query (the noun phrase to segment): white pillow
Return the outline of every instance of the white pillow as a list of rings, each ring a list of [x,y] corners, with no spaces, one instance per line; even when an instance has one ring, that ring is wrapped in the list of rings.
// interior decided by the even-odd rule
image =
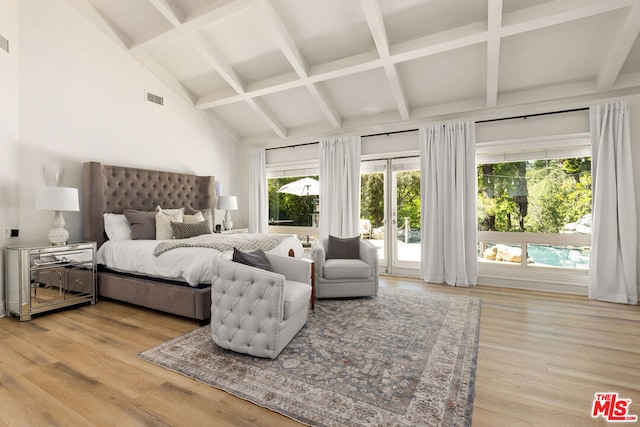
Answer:
[[[203,216],[202,212],[197,212],[196,214],[190,215],[184,214],[183,217],[183,222],[186,223],[197,223],[205,221],[204,214]]]
[[[171,214],[165,213],[165,210],[159,210],[156,214],[156,240],[160,240],[173,239],[173,230],[170,223],[171,221],[176,222],[183,222],[183,209],[180,209]]]
[[[103,213],[105,231],[109,240],[132,240],[132,234],[131,227],[125,216],[122,214]]]
[[[160,212],[161,211],[169,215],[174,214],[179,211],[183,214],[184,214],[184,207],[178,208],[167,209],[163,208],[159,205],[157,205],[156,208],[156,212]]]

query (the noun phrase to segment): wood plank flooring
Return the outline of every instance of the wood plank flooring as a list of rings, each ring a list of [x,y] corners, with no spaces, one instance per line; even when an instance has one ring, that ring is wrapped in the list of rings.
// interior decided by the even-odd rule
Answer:
[[[103,426],[293,426],[299,424],[285,417],[136,358],[136,353],[199,327],[197,322],[111,301],[102,301],[94,306],[90,305],[36,317],[29,322],[20,322],[15,318],[0,318],[0,426],[98,425]],[[479,297],[483,300],[472,426],[574,426],[607,425],[604,420],[590,417],[595,392],[618,392],[621,398],[632,399],[629,414],[640,415],[640,307],[590,301],[585,297],[482,286],[470,289],[425,284],[418,280],[385,276],[381,280],[381,286],[414,290],[425,293],[446,293]]]

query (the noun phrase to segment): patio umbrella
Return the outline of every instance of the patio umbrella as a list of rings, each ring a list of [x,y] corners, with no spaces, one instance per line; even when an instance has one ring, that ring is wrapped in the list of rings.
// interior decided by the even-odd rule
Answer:
[[[319,183],[317,180],[310,178],[306,177],[284,185],[277,191],[280,193],[286,193],[295,195],[300,196],[319,195]]]

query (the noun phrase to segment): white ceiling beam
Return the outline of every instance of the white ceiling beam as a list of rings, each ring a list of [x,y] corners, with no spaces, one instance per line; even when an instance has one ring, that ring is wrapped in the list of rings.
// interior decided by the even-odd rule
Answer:
[[[501,40],[500,37],[500,31],[502,24],[503,0],[489,0],[488,5],[488,30],[487,53],[487,81],[486,85],[487,101],[487,107],[493,107],[497,106],[498,92],[500,53]]]
[[[503,15],[500,31],[500,38],[553,25],[628,7],[638,0],[558,0]],[[389,46],[389,56],[388,61],[395,64],[450,51],[482,43],[487,43],[492,35],[488,30],[489,26],[494,27],[499,26],[498,22],[481,21],[438,33]],[[366,52],[332,62],[310,67],[308,73],[310,82],[316,83],[384,67],[386,62],[380,57],[380,50]],[[499,67],[499,46],[494,46],[487,56],[493,65],[488,65],[487,88],[487,104],[493,104],[493,98],[497,96],[497,82]],[[278,82],[272,86],[261,84],[259,90],[247,90],[246,96],[253,97],[276,92],[303,85],[303,81],[288,81],[284,83]],[[234,95],[229,100],[214,93],[201,97],[196,104],[200,108],[207,108],[239,101],[243,98]],[[489,18],[497,21],[498,13],[492,12]]]
[[[185,18],[185,14],[183,10],[176,4],[174,0],[148,0],[163,16],[166,20],[170,22],[173,27],[177,27],[181,25],[182,22]]]
[[[286,138],[287,130],[264,105],[256,98],[250,96],[246,96],[245,85],[241,78],[237,74],[230,65],[215,48],[204,35],[197,31],[195,31],[189,34],[197,50],[201,55],[229,85],[234,90],[237,92],[241,100],[246,101],[249,105],[267,124],[277,134],[282,138]]]
[[[512,91],[505,93],[501,93],[501,107],[528,104],[535,102],[542,102],[550,100],[567,99],[583,95],[596,94],[596,89],[595,80],[588,80],[570,83]]]
[[[410,116],[409,106],[407,100],[404,88],[396,66],[393,64],[385,64],[384,68],[392,95],[396,103],[400,116],[402,120],[408,120]]]
[[[202,57],[237,93],[243,95],[245,92],[245,84],[228,63],[204,35],[197,31],[190,34],[190,37],[196,49]]]
[[[597,87],[598,91],[603,91],[610,90],[615,82],[635,41],[640,33],[640,5],[636,4],[631,10],[629,14],[626,16],[624,24],[620,28],[616,38],[599,74],[597,80]]]
[[[407,61],[467,46],[487,42],[486,22],[464,26],[427,37],[424,37],[389,47],[393,54],[388,58],[391,63]],[[309,71],[309,81],[316,83],[384,67],[384,62],[377,51],[372,50],[341,59],[312,67]],[[277,92],[304,85],[301,80],[292,81],[288,79],[283,79],[286,83],[279,82],[273,85],[258,83],[251,84],[251,90],[247,87],[246,96],[255,97]],[[217,93],[210,93],[202,96],[195,104],[200,108],[210,108],[229,103]],[[243,98],[232,95],[235,103]],[[253,85],[260,86],[260,89],[253,89]],[[452,40],[448,37],[459,37]]]
[[[126,49],[131,45],[132,41],[128,36],[113,23],[106,18],[99,12],[86,0],[66,0],[72,6],[92,24],[100,30],[118,45]]]
[[[238,95],[234,90],[225,90],[221,92],[214,92],[201,96],[196,103],[196,107],[203,109],[221,106],[243,101],[247,98],[254,98],[305,86],[304,82],[298,78],[297,74],[292,72],[261,81],[248,84],[243,95]]]
[[[430,35],[399,43],[390,47],[391,53],[390,60],[395,63],[404,62],[454,50],[486,42],[488,37],[487,29],[488,25],[487,21],[481,21]]]
[[[288,131],[284,125],[274,116],[262,102],[260,99],[250,98],[246,100],[249,105],[269,126],[280,138],[286,138]]]
[[[328,97],[321,88],[313,84],[310,83],[306,86],[309,92],[322,112],[329,122],[334,129],[340,129],[342,122],[342,120],[339,114],[333,105],[328,101]]]
[[[640,87],[640,72],[633,73],[627,73],[619,77],[615,82],[612,88],[613,90],[617,90],[635,87]]]
[[[296,72],[302,79],[307,77],[308,67],[307,63],[293,39],[290,33],[283,23],[271,4],[268,0],[256,0],[256,11],[259,17],[263,22],[276,43]]]
[[[346,76],[382,67],[384,65],[376,50],[371,50],[366,52],[361,53],[348,57],[311,67],[309,73],[309,79],[313,82],[320,82],[332,79]]]
[[[633,4],[636,0],[556,0],[506,14],[503,17],[502,37],[528,32],[589,17],[624,8]]]
[[[341,118],[326,96],[319,91],[312,82],[308,80],[308,65],[306,60],[299,49],[290,33],[268,0],[256,0],[256,11],[266,26],[278,46],[308,90],[314,100],[326,118],[335,129],[339,128],[341,123]]]
[[[238,12],[253,5],[252,0],[217,0],[207,7],[201,10],[197,14],[186,17],[180,25],[160,34],[134,41],[130,47],[130,51],[135,54],[142,53],[162,44],[183,36],[184,34],[198,29],[208,24]]]
[[[361,5],[371,33],[379,55],[384,64],[384,68],[391,92],[401,117],[404,120],[408,120],[410,116],[408,103],[402,82],[395,64],[389,61],[390,55],[389,40],[386,31],[383,17],[378,0],[361,0]]]
[[[390,55],[389,42],[381,10],[377,0],[361,0],[360,3],[376,47],[381,58],[388,58]]]

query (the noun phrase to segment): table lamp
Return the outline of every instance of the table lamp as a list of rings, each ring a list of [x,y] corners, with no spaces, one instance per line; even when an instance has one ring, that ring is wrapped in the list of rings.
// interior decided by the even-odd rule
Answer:
[[[66,245],[69,235],[68,231],[63,227],[66,225],[61,211],[79,211],[78,189],[74,188],[51,186],[45,186],[38,192],[36,200],[36,209],[43,210],[51,210],[55,211],[52,223],[52,228],[48,234],[48,238],[51,245]]]
[[[233,223],[231,219],[230,210],[237,210],[237,196],[219,196],[217,202],[217,210],[227,210],[224,217],[223,226],[225,230],[231,230],[233,226]]]

